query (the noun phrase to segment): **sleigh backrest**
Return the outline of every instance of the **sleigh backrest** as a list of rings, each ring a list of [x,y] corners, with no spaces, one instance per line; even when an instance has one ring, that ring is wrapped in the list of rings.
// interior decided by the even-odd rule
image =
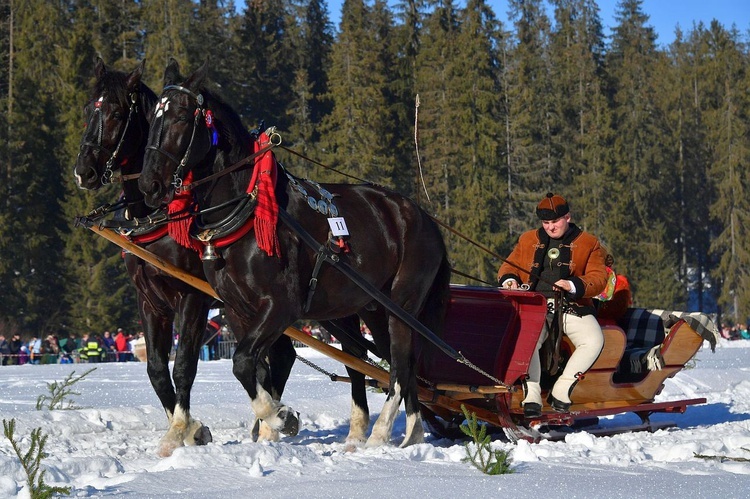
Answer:
[[[528,366],[546,317],[546,301],[543,295],[524,291],[505,291],[494,288],[455,286],[451,286],[451,297],[447,312],[443,340],[477,366],[508,384],[512,384],[528,372]],[[452,383],[476,385],[493,385],[492,381],[480,373],[440,353],[434,353],[430,359],[420,359],[420,375],[434,383]]]

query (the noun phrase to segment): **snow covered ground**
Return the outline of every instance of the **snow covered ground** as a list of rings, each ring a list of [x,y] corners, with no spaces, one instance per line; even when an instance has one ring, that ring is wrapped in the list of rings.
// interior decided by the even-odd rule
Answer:
[[[274,443],[253,443],[249,436],[252,417],[247,396],[231,373],[231,361],[200,362],[193,394],[192,413],[211,429],[214,442],[206,446],[178,448],[170,458],[156,456],[157,445],[167,426],[166,417],[148,381],[145,363],[104,363],[73,387],[81,394],[70,398],[81,409],[48,411],[35,409],[37,397],[49,393],[45,383],[62,380],[73,370],[80,376],[90,365],[0,366],[0,419],[16,419],[16,437],[27,450],[31,431],[39,426],[47,437],[45,467],[47,484],[73,487],[72,497],[126,496],[132,498],[161,497],[199,498],[294,497],[298,498],[405,497],[455,498],[460,497],[569,498],[750,497],[750,461],[697,458],[697,454],[750,459],[750,341],[721,341],[713,354],[706,343],[696,357],[695,366],[668,380],[658,401],[706,397],[707,404],[689,407],[685,414],[655,415],[653,421],[675,421],[677,428],[597,438],[584,432],[568,435],[564,441],[534,444],[497,441],[492,446],[510,451],[515,473],[488,477],[464,461],[464,443],[426,436],[427,443],[403,449],[397,447],[405,431],[403,412],[396,423],[392,445],[346,453],[343,441],[348,431],[349,389],[297,361],[283,400],[302,414],[300,435]],[[29,497],[24,473],[6,437],[0,437],[0,497]],[[298,352],[332,372],[346,374],[341,365],[304,347]],[[383,394],[369,394],[373,422],[382,405]],[[636,424],[637,417],[623,414],[607,424]]]

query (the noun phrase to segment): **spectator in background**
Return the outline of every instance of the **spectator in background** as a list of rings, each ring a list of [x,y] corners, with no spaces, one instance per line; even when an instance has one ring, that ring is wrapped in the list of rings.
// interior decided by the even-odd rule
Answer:
[[[10,348],[9,343],[3,335],[0,335],[0,365],[8,365],[9,363]]]
[[[53,364],[58,362],[59,354],[59,347],[57,337],[53,335],[49,334],[45,339],[43,343],[43,351],[42,364]]]
[[[100,343],[100,345],[103,349],[106,355],[104,361],[115,361],[117,356],[116,352],[117,348],[116,347],[115,341],[110,332],[111,331],[105,331]]]
[[[34,337],[30,340],[28,348],[30,355],[30,363],[35,364],[40,364],[42,359],[43,350],[43,346],[41,338]]]
[[[207,348],[207,360],[214,360],[218,359],[218,346],[221,328],[220,320],[220,316],[213,317],[208,320],[204,334],[203,343]]]
[[[131,351],[130,350],[130,342],[129,344],[130,337],[126,334],[122,328],[118,328],[117,333],[114,339],[118,362],[125,362],[130,360]]]
[[[98,335],[84,335],[84,338],[88,337],[88,339],[79,351],[80,362],[85,363],[98,363],[105,360],[107,352],[100,346]]]
[[[73,338],[73,333],[69,336],[64,338],[59,339],[59,363],[64,364],[73,363],[72,352],[76,350],[75,345]]]
[[[9,342],[9,350],[10,356],[8,364],[11,365],[21,365],[20,357],[23,344],[19,333],[14,334]]]
[[[721,332],[721,336],[725,339],[730,340],[734,339],[732,337],[732,331],[730,327],[726,324],[725,323],[722,327]]]

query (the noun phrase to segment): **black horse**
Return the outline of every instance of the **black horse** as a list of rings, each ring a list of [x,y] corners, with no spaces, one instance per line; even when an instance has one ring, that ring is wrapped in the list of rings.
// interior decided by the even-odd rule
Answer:
[[[159,455],[169,456],[177,446],[208,443],[212,439],[208,428],[190,416],[190,394],[196,375],[198,361],[209,310],[215,303],[214,299],[127,252],[124,257],[127,270],[136,288],[139,312],[145,335],[147,352],[147,370],[150,381],[168,417],[169,429],[160,442]],[[146,217],[161,218],[145,205],[136,180],[141,171],[150,123],[157,96],[141,79],[144,67],[143,61],[130,73],[108,70],[99,57],[95,66],[95,82],[90,100],[84,108],[86,125],[74,171],[78,186],[83,189],[95,189],[117,180],[122,183],[126,222]],[[146,226],[145,230],[137,229],[130,236],[135,242],[166,261],[205,281],[202,262],[195,249],[181,245],[168,235],[167,226],[153,227]],[[275,371],[273,395],[279,399],[295,359],[295,351],[290,339],[283,337],[270,350]],[[169,371],[169,357],[172,346],[172,323],[178,326],[179,340],[172,374],[174,386]],[[264,436],[270,439],[279,437],[270,429],[265,429]],[[114,176],[119,169],[121,176]]]
[[[266,356],[269,348],[290,324],[301,318],[322,320],[360,314],[380,344],[390,344],[391,380],[385,404],[367,442],[368,446],[387,443],[402,399],[406,400],[407,428],[403,446],[423,441],[424,434],[419,409],[411,328],[389,307],[387,312],[372,298],[378,293],[437,333],[441,331],[449,290],[450,268],[441,234],[432,219],[411,201],[386,189],[370,185],[319,185],[290,176],[276,164],[264,133],[254,145],[262,148],[246,168],[239,162],[250,155],[253,139],[243,127],[236,112],[205,86],[208,62],[184,81],[174,60],[165,68],[165,87],[156,107],[139,185],[152,208],[171,202],[176,193],[192,188],[202,212],[198,236],[214,250],[214,237],[252,211],[253,230],[218,250],[220,258],[205,263],[206,277],[225,304],[226,316],[236,334],[241,331],[232,370],[250,396],[255,416],[280,429],[294,411],[273,399]],[[342,267],[355,272],[356,280],[339,272]],[[336,269],[330,262],[343,262]]]
[[[125,259],[128,271],[136,286],[142,321],[146,332],[149,376],[170,420],[170,429],[161,442],[159,454],[168,456],[176,446],[210,440],[208,429],[190,418],[189,412],[190,392],[195,378],[200,348],[199,337],[195,332],[205,320],[207,307],[213,306],[210,298],[130,254],[126,254]],[[101,59],[97,59],[95,70],[96,82],[86,109],[87,126],[74,172],[79,188],[96,189],[111,183],[122,183],[128,220],[150,216],[161,219],[160,213],[154,213],[144,205],[142,193],[137,189],[137,179],[142,170],[144,153],[156,95],[141,81],[143,62],[129,74],[108,70]],[[182,268],[196,277],[205,280],[202,265],[195,251],[179,244],[167,234],[166,227],[154,228],[146,224],[144,230],[131,238],[166,261]],[[341,319],[321,323],[340,339],[346,352],[363,358],[368,350],[382,357],[377,348],[359,339],[359,320],[355,315]],[[352,381],[353,421],[347,441],[354,443],[363,440],[369,423],[365,379],[361,373],[348,369]],[[271,350],[270,363],[274,366],[273,397],[279,400],[296,356],[290,339],[285,336],[278,339]],[[176,392],[169,377],[168,357],[171,346],[171,324],[177,314],[181,337],[173,371]],[[278,440],[278,432],[256,419],[252,434],[254,439]],[[291,421],[287,428],[289,434],[296,433]],[[179,417],[173,418],[177,405]],[[194,437],[199,429],[204,432]]]

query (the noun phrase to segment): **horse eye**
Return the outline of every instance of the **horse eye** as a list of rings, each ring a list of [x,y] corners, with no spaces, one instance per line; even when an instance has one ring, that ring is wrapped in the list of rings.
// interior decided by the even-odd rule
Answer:
[[[124,115],[123,114],[119,112],[115,112],[114,114],[113,112],[113,118],[116,120],[122,121],[124,117]]]

